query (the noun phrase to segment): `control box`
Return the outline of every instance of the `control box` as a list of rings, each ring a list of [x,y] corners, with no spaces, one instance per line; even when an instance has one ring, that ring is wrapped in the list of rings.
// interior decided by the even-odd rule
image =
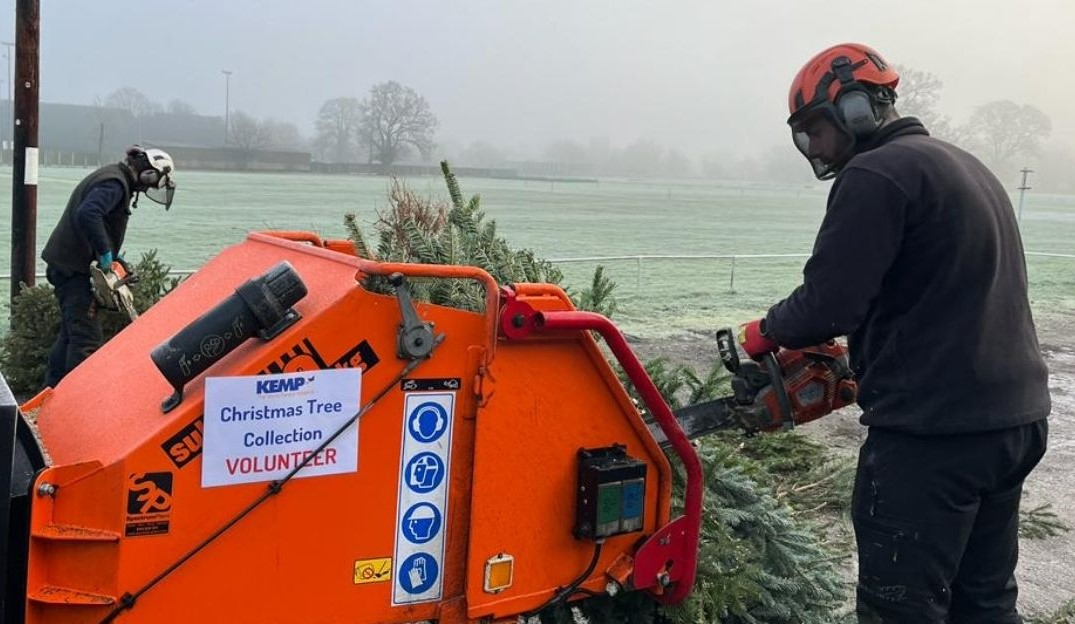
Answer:
[[[617,444],[609,447],[578,450],[578,479],[575,523],[573,533],[577,539],[599,539],[642,530],[644,523],[644,507],[647,464],[627,455],[625,446]]]

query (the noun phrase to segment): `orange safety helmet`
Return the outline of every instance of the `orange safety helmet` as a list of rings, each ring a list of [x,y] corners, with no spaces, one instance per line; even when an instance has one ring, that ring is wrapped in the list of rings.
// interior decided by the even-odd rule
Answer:
[[[793,80],[789,94],[789,123],[797,147],[810,161],[819,180],[833,177],[853,153],[856,139],[872,134],[880,127],[882,119],[877,106],[879,92],[890,102],[895,98],[894,90],[899,81],[899,74],[873,49],[862,44],[846,43],[830,47],[814,56],[802,67]],[[843,156],[830,164],[809,157],[807,151],[809,139],[799,126],[800,122],[819,113],[825,115],[848,139],[848,147]]]

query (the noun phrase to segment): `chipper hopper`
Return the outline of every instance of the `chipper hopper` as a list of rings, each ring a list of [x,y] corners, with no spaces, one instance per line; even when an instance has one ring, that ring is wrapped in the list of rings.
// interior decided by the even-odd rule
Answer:
[[[605,592],[642,591],[667,604],[683,600],[694,583],[702,488],[700,463],[670,411],[617,329],[603,316],[575,310],[561,288],[542,284],[500,285],[480,268],[380,263],[355,256],[351,244],[301,232],[262,232],[224,250],[57,384],[18,408],[9,393],[0,394],[0,445],[10,497],[0,499],[4,623],[383,623],[434,620],[443,623],[512,621],[553,604]],[[595,340],[596,331],[634,384],[687,475],[682,514],[673,517],[670,463]],[[420,280],[475,280],[485,288],[484,311],[474,312],[411,300],[410,287]],[[384,295],[363,286],[374,275],[390,286]]]

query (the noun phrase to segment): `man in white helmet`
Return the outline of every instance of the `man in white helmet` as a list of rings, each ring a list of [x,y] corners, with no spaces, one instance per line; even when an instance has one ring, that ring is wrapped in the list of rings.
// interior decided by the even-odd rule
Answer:
[[[174,162],[165,151],[134,146],[127,150],[124,161],[103,166],[82,180],[74,190],[42,253],[47,266],[47,279],[54,287],[61,309],[60,331],[49,357],[45,384],[53,387],[70,371],[101,346],[102,334],[90,281],[90,268],[95,261],[102,271],[109,271],[122,246],[133,201],[135,208],[140,193],[169,209],[175,191]]]

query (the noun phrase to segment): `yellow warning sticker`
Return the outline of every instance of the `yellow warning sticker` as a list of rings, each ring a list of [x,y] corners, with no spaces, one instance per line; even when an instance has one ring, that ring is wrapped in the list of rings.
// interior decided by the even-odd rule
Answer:
[[[354,566],[354,583],[359,584],[385,582],[390,581],[392,574],[392,557],[386,558],[378,558],[372,559],[356,560]]]

